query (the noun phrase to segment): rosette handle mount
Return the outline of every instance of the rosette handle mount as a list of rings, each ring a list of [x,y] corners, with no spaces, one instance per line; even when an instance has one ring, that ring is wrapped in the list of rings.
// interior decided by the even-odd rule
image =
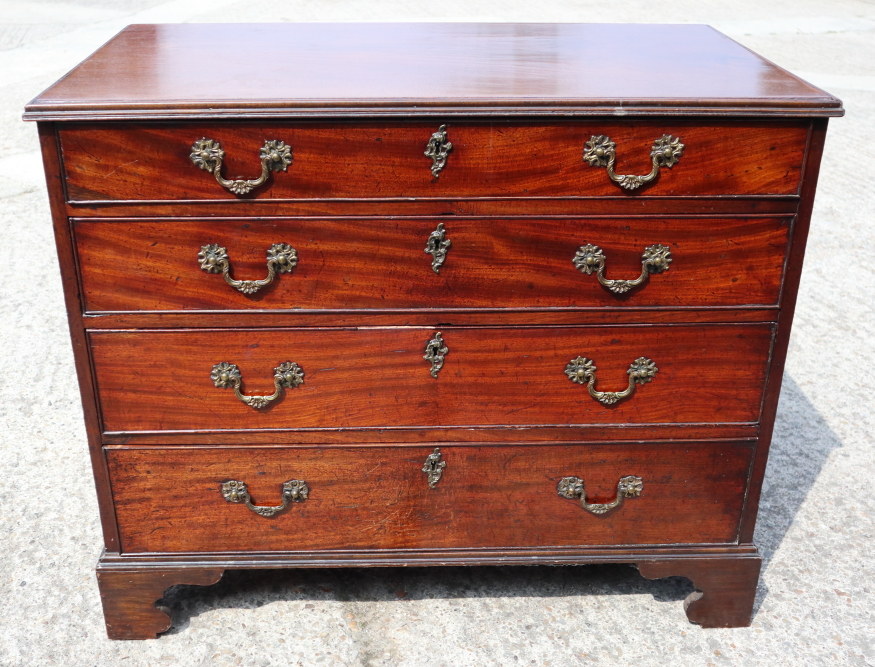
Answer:
[[[290,389],[300,386],[304,381],[304,371],[295,363],[287,361],[282,363],[274,369],[273,379],[275,387],[274,393],[268,396],[244,395],[240,390],[242,383],[242,377],[237,365],[226,362],[221,362],[213,366],[210,375],[215,387],[225,389],[229,388],[233,389],[236,396],[243,403],[257,409],[266,407],[281,396],[283,389]]]
[[[678,162],[684,151],[684,147],[679,138],[666,134],[654,142],[650,154],[652,165],[651,173],[644,175],[619,175],[614,170],[616,159],[616,143],[604,135],[593,135],[585,145],[582,159],[592,167],[606,168],[610,179],[624,189],[633,190],[656,180],[662,167],[672,168]]]
[[[604,405],[612,405],[632,395],[637,384],[645,384],[652,381],[658,370],[654,362],[648,358],[640,357],[633,362],[627,371],[629,378],[629,384],[625,390],[618,392],[604,392],[596,390],[595,386],[597,369],[593,361],[588,358],[579,356],[568,363],[565,369],[565,373],[572,382],[586,386],[591,396]]]
[[[283,141],[275,140],[266,140],[260,151],[260,159],[262,170],[261,175],[254,179],[243,179],[231,180],[224,178],[221,174],[225,153],[217,141],[205,137],[193,143],[190,155],[190,159],[195,166],[214,175],[219,184],[233,193],[239,195],[247,194],[266,182],[270,173],[275,172],[286,171],[293,159],[292,148]]]
[[[587,244],[579,247],[572,261],[575,267],[580,271],[589,275],[595,272],[599,283],[614,294],[623,294],[645,282],[650,274],[657,274],[669,270],[672,259],[670,250],[667,246],[656,244],[646,247],[641,257],[642,269],[640,276],[632,280],[610,279],[605,277],[605,269],[606,257],[599,246]]]

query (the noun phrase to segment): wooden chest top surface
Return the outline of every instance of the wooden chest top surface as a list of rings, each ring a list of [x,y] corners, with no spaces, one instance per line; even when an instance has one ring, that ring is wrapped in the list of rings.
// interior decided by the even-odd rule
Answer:
[[[561,24],[131,25],[26,107],[40,134],[106,546],[98,571],[109,637],[148,638],[170,626],[155,602],[172,583],[214,584],[224,567],[630,562],[646,577],[688,576],[698,589],[684,608],[703,627],[749,626],[761,561],[752,542],[828,118],[843,115],[842,103],[706,26]]]
[[[255,114],[280,117],[402,114],[406,116],[446,114],[604,115],[714,115],[841,116],[841,101],[766,60],[706,25],[588,24],[373,24],[179,24],[130,26],[27,106],[24,118],[34,120],[215,117]]]

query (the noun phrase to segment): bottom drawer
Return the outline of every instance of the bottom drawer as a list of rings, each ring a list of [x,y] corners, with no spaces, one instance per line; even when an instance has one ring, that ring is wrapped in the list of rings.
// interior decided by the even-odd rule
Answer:
[[[106,450],[123,553],[176,552],[304,551],[333,549],[476,548],[635,544],[730,543],[736,540],[752,453],[752,443],[703,442],[662,444],[531,446],[441,446],[441,475],[432,488],[423,469],[432,447],[190,447],[110,448]],[[290,485],[286,507],[266,517],[248,508],[242,486],[226,484],[230,481],[244,482],[253,508],[282,505],[284,483],[297,480],[307,485]],[[626,481],[627,496],[612,510],[594,505],[618,499],[618,484],[623,477],[640,477]],[[563,498],[556,487],[569,476],[582,480],[587,507],[580,501],[580,484],[567,481]]]

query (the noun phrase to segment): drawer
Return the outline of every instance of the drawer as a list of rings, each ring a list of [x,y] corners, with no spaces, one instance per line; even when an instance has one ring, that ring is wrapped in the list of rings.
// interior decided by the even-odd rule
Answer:
[[[269,200],[438,198],[612,197],[629,195],[666,196],[797,195],[809,127],[809,121],[667,122],[619,122],[613,119],[604,121],[533,123],[512,121],[448,123],[447,132],[452,148],[437,179],[432,172],[433,160],[423,154],[439,123],[240,123],[72,125],[58,130],[65,166],[67,199],[77,202],[102,201]],[[609,178],[607,168],[584,162],[584,146],[595,136],[608,137],[614,144],[616,174],[646,175],[654,169],[650,150],[664,134],[678,138],[685,148],[676,165],[661,168],[655,182],[627,191]],[[268,174],[266,182],[246,194],[236,194],[218,183],[213,174],[196,166],[191,158],[194,143],[204,138],[216,142],[223,153],[221,173],[225,179],[255,179],[262,174],[261,150],[267,141],[281,141],[291,149],[286,170]]]
[[[124,553],[202,551],[216,552],[342,550],[728,543],[735,542],[751,459],[750,443],[707,443],[636,444],[632,445],[440,447],[441,476],[431,489],[423,469],[432,447],[371,448],[213,447],[178,447],[106,450],[122,549]],[[283,509],[269,517],[258,514],[242,503],[225,500],[221,486],[228,481],[243,482],[254,507],[281,507],[285,482],[304,482],[307,488],[306,500],[298,483]],[[618,497],[618,484],[623,477],[640,477],[640,496],[633,479],[619,505],[601,514],[591,504],[612,504]],[[567,476],[582,480],[587,510],[574,483],[562,498],[556,489]],[[235,500],[242,501],[238,484]]]
[[[641,306],[698,307],[778,304],[791,217],[670,217],[494,219],[445,216],[438,218],[381,218],[98,221],[78,218],[73,224],[87,312],[134,311],[333,309],[522,308]],[[221,261],[204,270],[200,258],[219,257],[220,247],[227,259],[228,277],[241,282],[269,278],[269,250],[281,242],[294,248],[294,268],[271,277],[271,282],[250,293],[251,283],[229,285],[221,274]],[[602,271],[586,272],[585,256],[602,255]],[[615,280],[643,281],[632,289]]]
[[[486,425],[558,425],[676,423],[750,423],[758,420],[773,329],[769,324],[717,325],[543,327],[510,329],[477,327],[445,329],[427,361],[424,357],[438,338],[434,329],[419,327],[340,329],[259,329],[155,331],[93,331],[89,335],[104,427],[109,432],[274,429],[353,429],[391,426],[422,427]],[[233,370],[218,364],[233,364],[239,374],[241,396],[279,396],[258,410],[235,396]],[[588,370],[583,358],[593,361],[593,392],[632,392],[623,400],[590,395]],[[640,359],[650,359],[658,369],[648,383],[632,383],[632,373],[647,375]],[[274,376],[285,361],[298,365],[304,383],[296,382],[291,370]]]

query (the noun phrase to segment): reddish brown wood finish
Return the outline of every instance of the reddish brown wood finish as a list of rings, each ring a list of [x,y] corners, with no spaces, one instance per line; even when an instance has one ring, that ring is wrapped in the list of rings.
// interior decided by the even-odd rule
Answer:
[[[449,124],[447,130],[453,149],[439,179],[431,176],[431,160],[423,155],[427,142],[440,123],[380,124],[197,123],[187,126],[146,125],[72,126],[59,131],[67,172],[67,194],[71,201],[149,200],[233,200],[238,197],[219,185],[212,175],[196,167],[189,158],[193,142],[205,137],[218,141],[225,152],[225,178],[256,178],[261,172],[259,152],[266,140],[282,140],[292,147],[295,159],[287,172],[274,173],[267,184],[240,198],[285,200],[335,198],[448,198],[562,196],[633,196],[796,195],[798,191],[809,122],[684,123],[674,120],[656,123],[606,121],[579,123],[538,123],[504,122]],[[590,167],[581,159],[585,143],[594,135],[608,135],[617,145],[617,173],[648,174],[651,169],[650,146],[665,133],[680,137],[686,148],[677,166],[662,169],[656,182],[630,193],[609,180],[605,169]]]
[[[431,376],[422,354],[435,329],[415,328],[381,328],[354,330],[261,330],[154,332],[92,332],[91,341],[105,431],[336,428],[400,426],[755,422],[758,418],[772,331],[771,325],[689,326],[491,329],[473,328],[446,330],[443,338],[450,350],[437,380]],[[230,390],[215,388],[209,374],[214,363],[233,362],[241,369],[245,393],[266,395],[273,392],[273,369],[286,360],[296,362],[306,373],[304,385],[290,390],[273,406],[258,411],[240,402]],[[585,387],[571,382],[563,372],[568,362],[579,356],[587,356],[597,364],[597,389],[616,392],[628,386],[627,368],[636,359],[645,355],[660,368],[653,382],[637,388],[630,398],[607,408],[589,396]]]
[[[150,638],[170,624],[164,618],[153,632],[149,626],[138,626],[130,620],[140,614],[167,576],[167,571],[179,572],[181,566],[188,582],[194,583],[191,578],[202,576],[207,584],[222,574],[219,568],[346,567],[402,566],[414,564],[420,566],[477,565],[567,565],[587,563],[635,562],[644,577],[686,576],[699,588],[686,599],[684,607],[691,620],[705,627],[743,627],[750,624],[761,559],[753,547],[726,545],[698,545],[692,548],[679,545],[670,547],[552,547],[548,548],[401,550],[330,550],[314,552],[290,552],[214,554],[197,553],[126,555],[106,552],[101,558],[98,571],[99,579],[122,583],[111,588],[107,585],[101,585],[103,600],[123,613],[107,617],[113,622],[107,631],[124,624],[143,638]],[[138,596],[140,580],[158,580],[145,595]],[[117,602],[111,599],[116,593],[119,597]],[[134,638],[129,635],[113,638]]]
[[[706,628],[745,627],[750,626],[762,561],[758,555],[747,555],[740,558],[687,558],[671,560],[650,560],[637,563],[640,572],[645,578],[656,579],[671,576],[681,576],[689,578],[698,590],[688,596],[683,605],[689,620]]]
[[[63,180],[61,176],[61,160],[54,125],[42,123],[38,127],[40,143],[52,216],[53,229],[59,260],[65,302],[83,411],[92,467],[97,493],[97,497],[105,548],[109,550],[118,550],[118,538],[106,464],[101,447],[99,408],[91,371],[91,363],[86,334],[82,320],[82,311],[72,234],[64,210]]]
[[[389,426],[356,429],[334,428],[294,429],[294,443],[283,446],[333,445],[354,444],[360,446],[379,446],[390,444],[397,446],[420,446],[424,443],[444,443],[462,446],[487,445],[499,446],[510,443],[563,444],[578,442],[614,442],[618,443],[639,442],[702,440],[741,440],[756,441],[759,429],[757,423],[712,423],[708,424],[633,424],[611,425],[545,426],[477,426],[416,428]],[[221,431],[168,431],[104,432],[102,439],[106,445],[160,446],[229,444],[236,445],[271,445],[279,441],[286,442],[290,434],[278,429],[238,430],[229,429]]]
[[[740,323],[775,322],[779,310],[777,306],[741,308],[724,307],[664,309],[660,307],[638,308],[634,307],[517,309],[476,309],[362,310],[329,310],[271,311],[264,310],[167,312],[149,311],[101,313],[87,314],[83,318],[89,330],[199,328],[208,320],[210,328],[293,327],[435,326],[440,327],[463,326],[494,326],[643,324]]]
[[[806,115],[842,115],[841,102],[762,58],[706,25],[527,24],[288,24],[132,25],[27,106],[27,118],[167,118],[240,116],[415,116],[440,114],[567,115]]]
[[[420,566],[473,565],[575,565],[591,563],[639,563],[645,560],[670,560],[695,557],[740,558],[759,555],[756,548],[749,545],[724,544],[720,545],[696,544],[697,545],[593,547],[530,547],[491,549],[487,548],[391,549],[370,550],[364,549],[348,550],[245,552],[214,553],[194,552],[131,554],[104,552],[98,564],[98,569],[128,569],[134,566],[148,568],[206,567],[232,569],[257,569],[289,567],[321,568],[354,566],[371,567],[415,565]]]
[[[764,398],[760,435],[752,477],[752,483],[746,504],[742,535],[743,542],[752,542],[753,538],[759,502],[777,410],[792,325],[815,194],[828,123],[826,119],[816,121],[809,148],[805,168],[806,187],[800,204],[798,221],[789,254],[782,307],[779,318],[779,325],[767,380],[767,391]]]
[[[758,196],[706,197],[651,197],[646,191],[638,195],[595,198],[506,198],[451,200],[414,199],[404,200],[368,199],[274,201],[263,199],[238,199],[221,201],[195,200],[168,202],[135,201],[92,203],[66,203],[65,211],[71,217],[106,218],[141,217],[155,218],[247,216],[251,217],[336,216],[340,202],[345,216],[520,216],[606,216],[611,217],[645,215],[744,215],[752,217],[767,215],[794,215],[799,201],[798,194],[775,197]]]
[[[688,443],[655,445],[479,448],[441,448],[446,467],[434,490],[421,469],[432,449],[360,448],[351,449],[221,448],[113,449],[107,452],[124,552],[233,551],[412,548],[501,547],[643,544],[726,543],[735,542],[752,449],[747,443]],[[601,516],[584,511],[577,500],[563,499],[555,490],[560,479],[571,475],[585,480],[589,502],[612,502],[619,478],[634,474],[645,480],[642,495]],[[246,482],[255,505],[279,505],[282,483],[292,479],[305,480],[310,488],[309,498],[270,518],[259,516],[241,504],[227,503],[220,493],[221,482],[231,479]]]
[[[788,218],[658,218],[586,219],[354,219],[113,221],[75,220],[74,227],[87,311],[149,311],[280,309],[505,308],[669,306],[700,306],[777,305],[790,222]],[[220,275],[203,272],[197,258],[202,245],[216,244],[227,248],[235,279],[259,279],[266,276],[266,250],[281,241],[297,249],[298,264],[292,273],[276,277],[272,285],[248,296],[227,285]],[[571,263],[578,248],[586,244],[600,245],[606,257],[606,277],[633,279],[641,275],[643,250],[657,242],[671,249],[673,261],[668,271],[650,276],[646,284],[617,296]],[[439,274],[432,270],[432,257],[423,251],[429,235],[440,222],[452,244]]]
[[[107,552],[97,566],[110,637],[152,637],[169,626],[168,618],[152,604],[169,584],[215,582],[224,568],[636,562],[646,577],[689,576],[704,594],[687,606],[690,619],[708,628],[749,625],[760,559],[751,545],[828,117],[842,115],[841,103],[704,26],[421,26],[132,26],[27,107],[26,118],[43,120],[39,132]],[[520,306],[486,308],[490,293],[481,277],[489,248],[457,240],[439,281],[458,290],[438,310],[326,308],[324,285],[316,308],[278,311],[211,287],[174,302],[181,312],[139,311],[86,315],[69,215],[78,221],[87,289],[99,275],[103,288],[90,297],[157,308],[173,291],[133,293],[170,275],[165,254],[163,278],[144,277],[162,263],[131,252],[141,283],[136,287],[106,261],[125,256],[118,230],[172,228],[159,245],[201,229],[236,230],[227,241],[236,269],[257,269],[254,242],[272,225],[319,224],[293,217],[314,215],[339,230],[358,215],[413,236],[414,216],[440,216],[451,231],[486,223],[461,216],[494,216],[518,232],[488,231],[550,285],[531,280],[543,303],[575,293],[543,261],[519,249],[522,226],[565,215],[578,220],[635,218],[613,252],[605,241],[609,275],[638,265],[625,243],[642,230],[704,215],[714,238],[730,241],[725,224],[781,224],[796,215],[780,295],[775,300],[775,261],[789,244],[760,234],[756,262],[734,274],[718,254],[715,267],[727,282],[697,283],[693,308],[659,294],[684,276],[679,243],[671,271],[617,305],[592,285],[585,289],[601,306],[538,307],[519,294],[520,277],[496,285]],[[209,552],[230,530],[186,541],[185,523],[215,529],[205,507],[216,501],[215,466],[235,463],[259,502],[272,502],[291,461],[317,475],[312,499],[271,521],[218,499],[227,526],[241,525],[273,551]],[[566,354],[564,332],[584,323],[574,330],[598,364],[599,389],[620,389],[631,358],[652,354],[662,370],[625,405],[602,409],[560,373],[568,359],[557,359],[558,385],[543,379],[545,352]],[[196,373],[186,361],[218,352],[235,354],[251,393],[269,390],[271,367],[286,358],[288,340],[306,356],[307,383],[261,415],[211,386],[210,359]],[[269,131],[285,131],[296,152],[293,165],[250,196],[235,198],[187,160],[192,141],[214,130],[226,151],[226,176],[256,176],[258,149]],[[618,172],[645,173],[650,143],[666,131],[679,135],[688,148],[678,165],[642,191],[625,193],[582,162],[583,143],[593,133],[610,135],[618,144]],[[375,544],[350,530],[355,545],[313,551],[257,524],[277,526],[304,510],[344,526],[345,515],[320,492],[339,488],[369,524],[389,527]],[[607,501],[627,463],[647,467],[644,496],[599,519],[555,495],[555,475],[581,475],[591,493]],[[432,180],[423,144],[440,123],[447,123],[455,148],[441,177]],[[439,380],[404,375],[407,368],[428,374],[421,347],[439,327],[452,348]],[[125,536],[151,550],[164,538],[177,540],[180,551],[121,553],[107,462],[111,460]],[[420,463],[437,443],[454,458],[437,490],[426,490]],[[549,547],[545,530],[567,514],[579,540]],[[508,525],[505,536],[515,535],[510,506],[536,531],[517,546],[489,529]],[[558,506],[543,516],[517,491],[522,484]],[[466,519],[457,524],[450,504],[426,512],[435,497],[453,497]],[[297,276],[283,276],[271,296],[282,295],[309,269],[303,262]],[[274,48],[270,67],[250,67],[267,42]],[[558,470],[569,450],[585,470]],[[370,227],[352,239],[375,250]],[[447,543],[425,530],[411,538],[411,525],[445,532]],[[388,271],[381,288],[393,285],[398,300],[399,277]],[[375,300],[359,285],[348,302]],[[110,426],[144,430],[104,433],[103,408]],[[321,326],[359,326],[359,331],[302,329]],[[101,404],[94,378],[95,364],[107,404]],[[145,469],[175,482],[160,487]],[[440,76],[421,76],[440,60]],[[140,218],[136,225],[97,218]],[[330,531],[323,527],[315,542],[325,545]],[[596,537],[580,528],[595,520]],[[365,469],[359,462],[394,462]]]
[[[97,576],[106,625],[107,636],[111,639],[153,639],[170,628],[171,622],[168,610],[156,604],[166,589],[178,584],[209,585],[219,582],[224,570],[213,568],[195,568],[175,569],[151,568],[146,570],[98,569]]]

